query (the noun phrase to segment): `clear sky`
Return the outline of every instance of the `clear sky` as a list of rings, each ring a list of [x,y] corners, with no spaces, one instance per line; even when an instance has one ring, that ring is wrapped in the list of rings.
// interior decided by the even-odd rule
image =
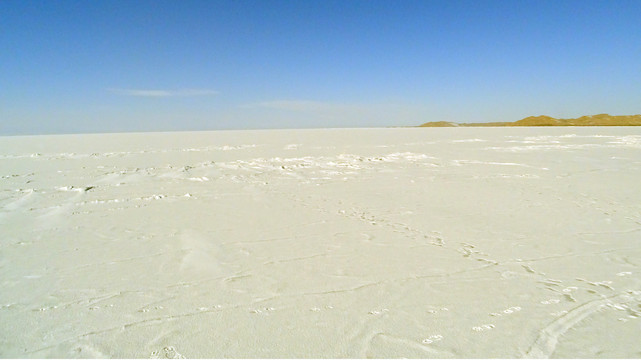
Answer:
[[[179,1],[51,1],[1,0],[0,5],[0,134],[32,134],[265,128],[364,127],[417,125],[429,121],[481,122],[518,120],[529,115],[568,117],[602,113],[617,115],[641,113],[641,0],[572,1],[518,0],[484,1],[428,0],[356,1],[343,0]]]

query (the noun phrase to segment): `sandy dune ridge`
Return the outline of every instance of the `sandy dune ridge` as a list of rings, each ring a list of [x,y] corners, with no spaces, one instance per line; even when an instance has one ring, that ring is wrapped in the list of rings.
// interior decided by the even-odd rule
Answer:
[[[600,114],[596,115],[589,115],[568,119],[559,119],[544,115],[527,117],[518,121],[510,122],[467,123],[457,123],[444,121],[426,122],[419,127],[457,127],[461,126],[468,127],[486,127],[509,126],[641,126],[641,115],[619,115]]]
[[[641,127],[543,128],[342,129],[1,137],[0,145],[0,357],[132,357],[136,358],[255,357],[418,357],[422,358],[521,357],[641,357],[641,244]]]

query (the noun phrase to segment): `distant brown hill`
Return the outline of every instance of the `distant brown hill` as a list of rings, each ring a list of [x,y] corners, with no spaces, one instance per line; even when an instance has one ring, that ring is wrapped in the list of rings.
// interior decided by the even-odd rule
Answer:
[[[532,116],[513,122],[468,123],[464,123],[460,124],[446,121],[430,122],[420,125],[420,127],[480,127],[503,126],[641,126],[641,115],[626,115],[616,116],[605,114],[600,114],[596,115],[590,115],[572,119],[558,119],[543,115],[539,116]]]
[[[461,126],[460,124],[451,122],[442,121],[438,121],[436,122],[430,122],[420,125],[420,127],[454,127]]]

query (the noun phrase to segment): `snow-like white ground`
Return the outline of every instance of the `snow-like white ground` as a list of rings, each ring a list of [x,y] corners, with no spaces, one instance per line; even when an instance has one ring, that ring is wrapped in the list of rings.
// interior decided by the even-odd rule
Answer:
[[[641,127],[595,127],[587,128],[447,128],[250,131],[0,137],[0,357],[217,357],[438,357],[641,357]]]

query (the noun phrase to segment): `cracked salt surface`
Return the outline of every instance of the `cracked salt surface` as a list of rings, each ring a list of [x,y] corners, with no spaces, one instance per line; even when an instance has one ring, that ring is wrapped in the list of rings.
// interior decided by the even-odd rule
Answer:
[[[0,283],[0,352],[4,357],[251,358],[284,357],[416,357],[421,358],[514,357],[639,357],[638,329],[641,319],[641,250],[637,244],[641,225],[641,193],[636,191],[641,173],[641,128],[459,128],[455,129],[384,129],[226,132],[22,137],[0,138]]]

